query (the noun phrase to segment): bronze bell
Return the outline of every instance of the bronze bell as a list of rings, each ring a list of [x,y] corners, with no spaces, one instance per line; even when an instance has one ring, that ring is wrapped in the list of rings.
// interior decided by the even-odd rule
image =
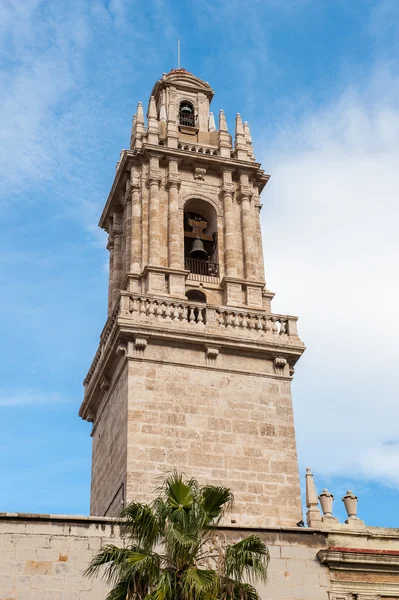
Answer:
[[[201,239],[197,238],[195,238],[193,244],[191,251],[190,249],[189,256],[192,258],[200,260],[209,260],[208,253],[205,251],[203,243]]]

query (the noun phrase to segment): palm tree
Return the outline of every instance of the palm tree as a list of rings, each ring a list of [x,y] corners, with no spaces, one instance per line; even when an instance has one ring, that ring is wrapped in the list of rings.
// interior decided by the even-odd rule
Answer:
[[[85,572],[88,577],[101,576],[112,588],[105,600],[261,600],[254,586],[255,580],[266,581],[269,551],[257,535],[251,535],[234,544],[227,544],[225,535],[217,528],[233,501],[232,493],[228,488],[209,485],[200,487],[195,479],[185,480],[182,474],[175,472],[167,476],[159,490],[160,495],[150,504],[132,502],[121,511],[121,530],[128,543],[123,549],[113,545],[105,545],[96,555]]]

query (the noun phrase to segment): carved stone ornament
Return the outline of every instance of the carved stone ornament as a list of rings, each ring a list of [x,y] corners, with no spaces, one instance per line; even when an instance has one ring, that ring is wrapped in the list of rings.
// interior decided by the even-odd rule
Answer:
[[[342,593],[328,592],[329,596],[329,600],[352,600],[354,599],[354,595],[351,593],[347,593],[349,594]]]
[[[134,341],[134,345],[135,351],[137,356],[141,356],[143,355],[147,345],[147,339],[142,337],[136,337]]]
[[[109,391],[108,390],[110,386],[110,380],[107,376],[103,375],[100,381],[100,386],[101,390],[105,391]]]
[[[116,352],[116,354],[121,355],[125,355],[126,357],[127,351],[127,347],[126,342],[120,342],[117,347]]]
[[[216,347],[207,346],[205,351],[206,357],[206,361],[208,365],[214,365],[219,354],[219,349]]]
[[[274,370],[276,374],[283,374],[287,361],[284,357],[275,357],[273,364]]]
[[[194,170],[194,179],[198,181],[205,181],[206,169],[207,168],[202,168],[196,167]]]

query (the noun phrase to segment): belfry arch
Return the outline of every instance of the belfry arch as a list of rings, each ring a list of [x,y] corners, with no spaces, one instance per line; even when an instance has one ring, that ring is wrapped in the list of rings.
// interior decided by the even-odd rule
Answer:
[[[194,274],[219,277],[219,270],[218,236],[217,225],[217,215],[213,206],[202,199],[196,198],[191,198],[185,202],[183,214],[184,242],[184,263],[187,270]]]

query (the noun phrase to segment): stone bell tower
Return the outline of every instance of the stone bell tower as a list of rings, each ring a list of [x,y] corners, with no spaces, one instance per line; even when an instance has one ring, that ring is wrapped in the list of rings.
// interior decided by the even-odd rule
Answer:
[[[291,382],[295,364],[305,348],[297,335],[296,317],[271,313],[272,294],[265,287],[260,220],[260,194],[269,179],[255,159],[248,124],[237,114],[234,145],[227,128],[224,112],[220,111],[218,129],[210,105],[214,92],[208,84],[183,69],[174,69],[155,83],[148,106],[146,121],[141,102],[133,119],[130,149],[122,151],[114,181],[99,223],[109,234],[108,250],[110,255],[108,318],[100,338],[100,345],[85,380],[85,396],[79,415],[92,423],[93,448],[91,494],[91,515],[115,515],[123,504],[134,499],[142,501],[150,499],[159,477],[175,468],[204,482],[227,485],[232,489],[236,499],[232,521],[239,526],[295,525],[302,517],[291,393]]]

